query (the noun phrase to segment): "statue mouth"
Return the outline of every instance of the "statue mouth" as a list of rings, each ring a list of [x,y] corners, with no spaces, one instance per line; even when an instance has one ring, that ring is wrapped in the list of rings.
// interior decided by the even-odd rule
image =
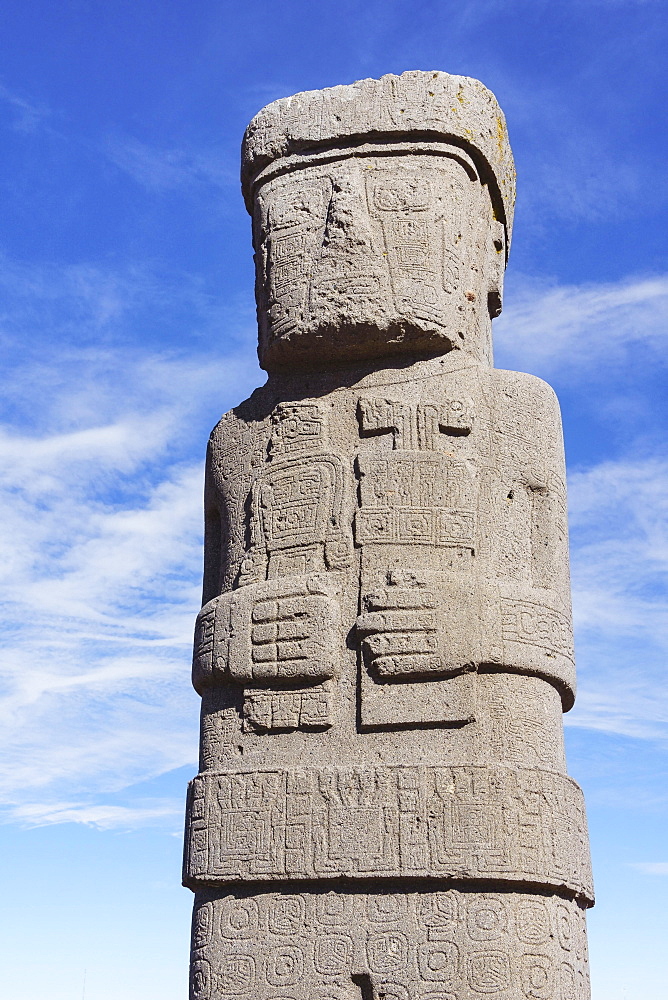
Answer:
[[[383,326],[374,321],[354,320],[342,321],[338,319],[303,325],[296,323],[288,330],[272,337],[259,348],[260,365],[268,371],[327,368],[333,365],[345,365],[377,359],[380,364],[383,359],[410,354],[412,361],[446,354],[463,346],[465,334],[446,330],[444,326],[427,318],[412,321],[401,317],[388,320]]]

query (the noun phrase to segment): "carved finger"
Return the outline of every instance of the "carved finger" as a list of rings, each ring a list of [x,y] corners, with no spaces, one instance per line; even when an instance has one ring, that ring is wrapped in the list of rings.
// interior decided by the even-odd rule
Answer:
[[[382,611],[374,611],[359,615],[356,622],[358,633],[362,635],[367,635],[379,632],[398,632],[424,630],[431,631],[435,630],[435,623],[433,614],[429,611],[411,610],[386,610]]]
[[[421,653],[435,653],[438,647],[438,640],[435,633],[422,631],[377,633],[364,638],[364,646],[374,658],[387,655]]]
[[[442,659],[439,655],[419,654],[408,654],[410,655],[387,656],[379,657],[373,661],[373,668],[380,676],[395,677],[408,677],[415,678],[421,676],[437,674],[442,675],[444,668]]]

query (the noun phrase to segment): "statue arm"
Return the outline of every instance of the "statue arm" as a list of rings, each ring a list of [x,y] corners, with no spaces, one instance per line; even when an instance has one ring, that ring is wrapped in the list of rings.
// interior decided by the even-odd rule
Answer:
[[[495,457],[502,475],[502,492],[490,514],[492,525],[504,526],[497,534],[499,545],[490,565],[489,588],[484,607],[499,609],[491,614],[483,630],[482,659],[500,669],[542,676],[560,689],[565,711],[572,706],[575,688],[566,506],[565,466],[560,411],[554,390],[542,380],[527,374],[500,371],[494,373],[495,422],[497,429],[508,428],[508,433],[499,438],[499,451]],[[530,543],[516,545],[524,539]],[[508,490],[507,500],[502,496]]]
[[[204,495],[204,564],[202,605],[206,604],[219,595],[221,584],[222,552],[223,541],[222,522],[222,515],[219,498],[215,488],[212,467],[212,446],[210,441],[207,450]]]
[[[532,557],[531,575],[534,586],[554,591],[566,606],[570,607],[570,588],[565,461],[560,407],[554,390],[541,380],[530,376],[524,376],[529,382],[542,430],[536,455],[530,457],[523,471],[526,484],[532,500],[531,546]]]
[[[242,536],[244,505],[225,484],[234,458],[230,458],[230,415],[226,415],[212,433],[207,454],[205,484],[205,547],[203,604],[196,621],[193,663],[193,684],[200,694],[207,687],[233,682],[243,685],[258,683],[282,686],[326,681],[337,674],[338,660],[334,653],[340,628],[338,604],[330,588],[317,577],[293,576],[266,581],[264,572],[259,579],[247,580],[241,573],[234,584],[229,583],[227,569],[230,559],[234,560],[235,537]],[[259,532],[259,523],[251,523],[251,531]],[[236,427],[231,424],[232,442]]]

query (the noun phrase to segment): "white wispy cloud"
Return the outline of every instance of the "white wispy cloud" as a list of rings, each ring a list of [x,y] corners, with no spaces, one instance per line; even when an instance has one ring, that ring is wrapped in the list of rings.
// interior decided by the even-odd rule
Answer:
[[[193,703],[188,690],[188,664],[193,610],[197,607],[201,558],[201,467],[168,460],[156,471],[156,453],[164,452],[164,442],[135,416],[134,452],[131,461],[107,430],[41,439],[33,450],[24,447],[16,476],[0,494],[0,518],[5,528],[0,546],[3,568],[0,591],[5,620],[3,648],[4,693],[0,704],[6,765],[0,771],[0,787],[8,804],[47,806],[53,793],[116,788],[192,761],[194,750]],[[149,475],[148,480],[123,498],[123,480]],[[47,798],[35,801],[37,790]],[[11,448],[6,467],[11,473]],[[114,478],[120,488],[115,498]]]
[[[8,291],[0,335],[16,357],[0,430],[0,608],[2,612],[2,683],[0,701],[0,803],[7,818],[26,823],[80,822],[119,827],[173,820],[183,802],[107,802],[104,797],[196,760],[198,700],[189,684],[189,666],[193,618],[199,603],[202,558],[201,497],[206,434],[220,413],[256,384],[256,366],[249,352],[221,354],[203,346],[189,357],[178,350],[131,346],[133,327],[149,313],[159,325],[176,300],[169,286],[144,271],[107,272],[99,268],[26,268],[6,261],[0,275]],[[186,305],[204,328],[216,320],[195,294]]]
[[[13,116],[12,126],[17,132],[32,133],[47,119],[52,115],[50,109],[44,104],[10,90],[7,86],[0,82],[0,102],[10,109]]]
[[[193,614],[198,605],[201,569],[201,514],[202,464],[183,461],[183,446],[168,454],[185,411],[176,405],[173,413],[128,414],[125,423],[29,440],[0,438],[0,466],[5,475],[0,493],[1,554],[0,596],[5,622],[3,658],[4,690],[0,704],[4,749],[0,783],[5,803],[21,807],[15,816],[27,818],[26,803],[49,811],[52,795],[119,788],[194,760],[196,738],[196,702],[189,688],[188,668]],[[171,370],[173,392],[178,393],[178,365]]]
[[[199,150],[178,147],[160,148],[132,137],[116,135],[108,138],[103,148],[109,159],[135,181],[147,189],[162,192],[195,183],[204,183],[217,187],[233,185],[238,188],[238,150],[234,149],[234,161],[223,149]]]
[[[652,353],[652,363],[660,356],[665,360],[668,349],[668,274],[616,283],[563,286],[550,286],[535,280],[516,278],[508,305],[494,327],[498,366],[536,371],[546,375],[558,369],[567,369],[570,374],[589,378],[593,367],[617,365],[641,344],[644,350]]]
[[[630,863],[630,866],[645,874],[652,875],[668,875],[668,862],[637,862],[635,863]]]
[[[604,418],[610,449],[622,449],[616,458],[570,472],[569,481],[573,599],[577,640],[579,691],[575,709],[565,718],[568,725],[663,742],[668,738],[668,699],[663,681],[668,650],[668,464],[661,438],[662,407],[651,397],[644,383],[657,385],[656,374],[668,361],[668,275],[660,275],[607,284],[553,286],[527,279],[516,280],[509,306],[495,326],[496,364],[566,381],[574,392],[591,394],[596,384],[595,411]],[[613,438],[619,427],[632,428],[632,453],[627,442]],[[632,383],[626,376],[633,366]]]
[[[656,457],[639,460],[628,458],[602,463],[593,468],[573,473],[568,484],[571,521],[571,551],[574,611],[578,642],[580,690],[574,712],[566,719],[569,724],[637,737],[664,740],[668,739],[668,697],[664,682],[668,645],[668,460]]]
[[[50,805],[34,804],[17,806],[14,812],[15,819],[30,826],[40,826],[61,823],[79,823],[102,830],[115,829],[127,829],[175,820],[180,821],[182,812],[181,804],[166,800],[142,806],[133,807],[109,805],[83,805],[78,803],[58,802]]]

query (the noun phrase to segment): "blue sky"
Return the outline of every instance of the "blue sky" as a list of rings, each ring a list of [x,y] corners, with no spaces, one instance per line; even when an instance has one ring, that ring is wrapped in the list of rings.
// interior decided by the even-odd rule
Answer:
[[[594,1000],[662,1000],[668,978],[668,704],[666,658],[668,650],[668,471],[667,424],[668,298],[665,94],[668,20],[661,0],[337,0],[247,0],[246,4],[210,0],[5,0],[0,17],[0,127],[4,144],[0,167],[0,344],[5,372],[0,421],[0,607],[4,618],[1,697],[0,838],[6,865],[0,933],[14,962],[2,962],[0,994],[33,1000],[176,1000],[185,997],[191,894],[178,886],[185,782],[195,772],[198,701],[188,682],[191,630],[200,592],[202,471],[206,437],[219,416],[264,379],[256,364],[250,225],[238,189],[239,144],[246,122],[264,103],[295,92],[408,69],[438,69],[479,78],[495,92],[506,114],[518,170],[518,204],[503,316],[495,323],[496,364],[536,373],[554,384],[562,400],[570,481],[573,575],[580,695],[566,721],[570,769],[587,794],[598,902],[589,919]]]

